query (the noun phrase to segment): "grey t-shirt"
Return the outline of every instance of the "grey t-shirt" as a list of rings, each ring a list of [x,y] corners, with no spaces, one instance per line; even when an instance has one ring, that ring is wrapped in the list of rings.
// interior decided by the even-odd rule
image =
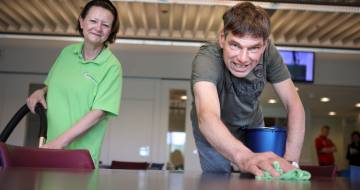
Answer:
[[[223,52],[218,43],[214,43],[212,44],[207,44],[201,47],[200,48],[192,63],[192,68],[191,85],[193,89],[195,83],[199,81],[208,81],[213,83],[216,85],[220,103],[221,114],[221,118],[224,123],[234,135],[243,128],[260,126],[263,122],[263,114],[258,100],[264,88],[266,81],[272,83],[276,83],[290,78],[290,74],[279,53],[275,46],[271,42],[266,48],[256,67],[244,78],[238,78],[232,75],[225,65],[223,57]],[[198,128],[196,111],[194,101],[191,113],[191,117],[195,127]]]

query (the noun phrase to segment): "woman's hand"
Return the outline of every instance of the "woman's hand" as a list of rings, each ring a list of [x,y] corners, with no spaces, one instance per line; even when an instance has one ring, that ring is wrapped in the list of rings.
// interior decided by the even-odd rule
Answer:
[[[67,142],[66,144],[62,139],[61,141],[61,135],[60,137],[52,141],[41,146],[40,147],[40,148],[51,149],[64,149],[65,146],[67,146]]]
[[[40,147],[40,148],[59,149],[63,149],[67,146],[73,141],[80,136],[85,133],[92,127],[96,125],[106,114],[103,110],[94,109],[89,112],[83,117],[73,126],[67,130],[65,132],[55,139],[47,143]]]
[[[47,91],[47,87],[46,87],[42,89],[39,89],[35,91],[27,98],[26,102],[28,107],[31,112],[35,114],[35,107],[37,103],[41,103],[44,108],[47,109],[47,104],[45,99],[45,95]]]

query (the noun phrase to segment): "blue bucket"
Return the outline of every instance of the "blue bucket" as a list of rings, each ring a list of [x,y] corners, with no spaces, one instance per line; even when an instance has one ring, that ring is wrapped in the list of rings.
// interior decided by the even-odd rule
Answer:
[[[272,151],[273,152],[279,156],[283,157],[285,152],[286,140],[286,128],[282,127],[260,127],[256,128],[246,128],[245,131],[245,145],[251,150],[256,153]]]

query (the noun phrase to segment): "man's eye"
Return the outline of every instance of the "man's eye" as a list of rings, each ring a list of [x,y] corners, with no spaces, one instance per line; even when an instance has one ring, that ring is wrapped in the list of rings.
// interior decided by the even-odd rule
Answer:
[[[254,48],[250,48],[249,51],[252,52],[257,52],[259,49],[259,47],[252,47]]]
[[[238,44],[233,43],[229,45],[231,46],[230,47],[233,49],[239,49],[239,48]]]

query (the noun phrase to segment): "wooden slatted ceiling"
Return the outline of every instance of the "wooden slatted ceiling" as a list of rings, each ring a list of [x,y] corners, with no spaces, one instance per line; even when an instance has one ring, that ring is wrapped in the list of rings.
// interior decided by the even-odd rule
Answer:
[[[208,41],[216,40],[217,35],[222,27],[222,15],[229,7],[229,5],[220,3],[224,1],[210,1],[211,3],[204,4],[203,1],[188,1],[192,3],[162,3],[162,1],[113,1],[119,11],[120,28],[119,37],[124,38],[158,39],[163,40]],[[286,45],[292,45],[310,47],[321,47],[360,49],[360,13],[350,7],[344,11],[337,11],[327,12],[323,10],[319,11],[295,9],[271,9],[272,33],[271,37],[277,44]],[[76,29],[78,15],[87,0],[0,0],[0,33],[24,34],[65,35],[78,35]]]

